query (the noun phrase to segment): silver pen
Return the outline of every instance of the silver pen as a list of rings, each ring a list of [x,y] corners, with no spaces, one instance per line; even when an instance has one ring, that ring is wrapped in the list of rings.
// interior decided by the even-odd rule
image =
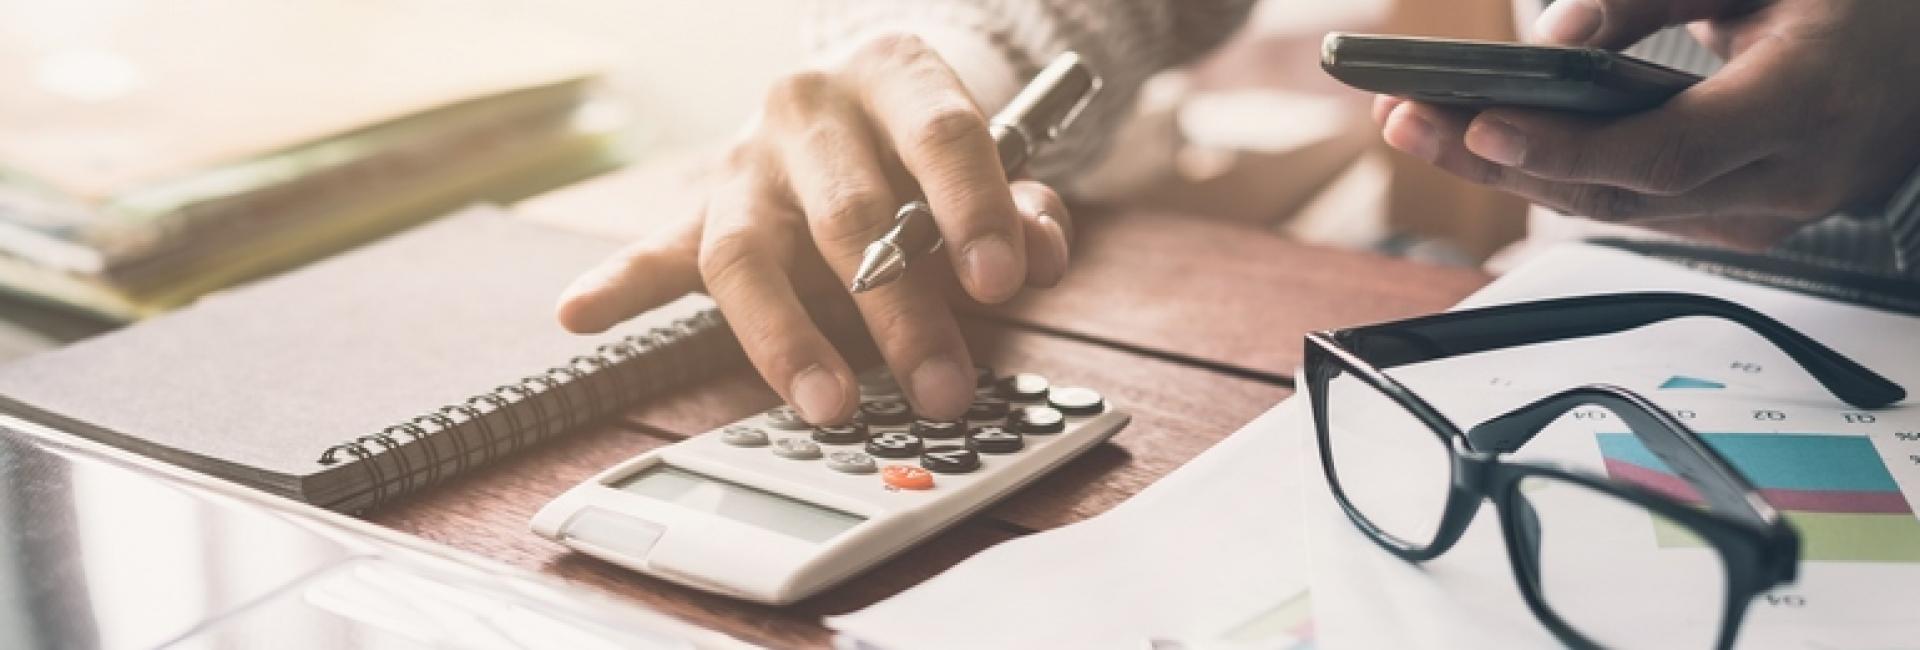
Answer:
[[[1101,80],[1073,51],[1058,56],[1036,75],[988,124],[1003,168],[1010,175],[1017,173],[1045,144],[1052,141],[1077,118],[1101,87]],[[930,207],[924,199],[907,202],[897,210],[893,227],[868,246],[850,287],[851,293],[862,293],[896,281],[914,259],[937,251],[943,243]]]

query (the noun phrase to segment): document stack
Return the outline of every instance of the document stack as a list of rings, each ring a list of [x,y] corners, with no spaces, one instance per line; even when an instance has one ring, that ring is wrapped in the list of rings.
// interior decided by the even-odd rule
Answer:
[[[0,109],[0,289],[126,321],[181,305],[209,291],[301,263],[479,199],[508,198],[603,168],[611,161],[615,130],[589,99],[613,52],[568,33],[488,18],[446,3],[386,2],[257,3],[240,0],[187,3],[0,3]]]

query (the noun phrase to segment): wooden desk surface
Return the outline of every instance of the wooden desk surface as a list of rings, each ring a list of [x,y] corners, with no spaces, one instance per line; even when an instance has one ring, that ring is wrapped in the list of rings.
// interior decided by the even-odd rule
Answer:
[[[635,574],[568,550],[529,533],[526,522],[544,502],[611,463],[770,407],[777,397],[746,370],[658,402],[371,515],[373,521],[569,581],[589,591],[640,602],[747,640],[775,647],[825,647],[830,638],[819,617],[850,611],[902,590],[995,543],[1099,514],[1168,473],[1290,394],[1303,334],[1309,330],[1403,317],[1445,308],[1488,280],[1478,272],[1436,268],[1361,254],[1313,248],[1236,225],[1152,215],[1128,215],[1092,220],[1076,244],[1075,269],[1063,287],[967,316],[966,331],[976,355],[998,368],[1038,371],[1063,382],[1094,386],[1134,414],[1133,423],[1113,440],[928,542],[835,589],[790,607],[774,608],[713,596]]]

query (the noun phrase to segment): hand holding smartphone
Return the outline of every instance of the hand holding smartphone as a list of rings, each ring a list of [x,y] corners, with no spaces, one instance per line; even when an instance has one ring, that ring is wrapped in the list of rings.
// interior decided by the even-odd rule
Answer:
[[[1323,42],[1322,68],[1335,78],[1357,89],[1429,103],[1478,107],[1515,106],[1598,114],[1631,113],[1655,107],[1701,80],[1699,76],[1605,50],[1399,36],[1334,33],[1328,34]]]

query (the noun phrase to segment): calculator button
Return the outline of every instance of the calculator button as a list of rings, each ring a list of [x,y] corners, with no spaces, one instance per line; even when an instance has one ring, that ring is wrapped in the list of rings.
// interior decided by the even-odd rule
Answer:
[[[804,431],[809,429],[813,426],[808,423],[790,406],[782,405],[766,411],[769,426],[777,429],[791,431]]]
[[[1010,407],[1008,401],[995,397],[990,398],[977,398],[969,407],[965,416],[967,420],[1000,420],[1006,418]]]
[[[1081,387],[1064,387],[1051,390],[1049,394],[1049,404],[1066,415],[1094,415],[1104,410],[1104,402],[1102,396],[1092,389]]]
[[[899,425],[906,424],[914,418],[910,407],[906,401],[899,399],[885,398],[863,401],[860,406],[860,412],[865,422],[874,425]]]
[[[744,425],[731,425],[722,429],[720,438],[723,442],[730,445],[744,447],[761,447],[769,444],[769,438],[763,429]]]
[[[972,428],[968,438],[968,445],[977,452],[991,454],[1015,453],[1024,447],[1024,437],[1019,433],[998,425],[980,425]]]
[[[918,455],[923,447],[922,440],[917,436],[907,433],[894,431],[875,434],[868,441],[866,445],[866,452],[877,457],[894,459],[911,458]]]
[[[881,469],[881,476],[884,484],[892,488],[908,490],[926,490],[934,487],[934,482],[932,474],[923,468],[904,465],[890,465]]]
[[[960,437],[967,432],[963,422],[949,422],[918,419],[912,425],[909,432],[925,439],[951,439]]]
[[[812,438],[815,442],[823,444],[861,444],[866,440],[869,434],[867,426],[860,422],[853,422],[843,425],[816,427],[812,433]]]
[[[1047,434],[1058,433],[1064,430],[1065,417],[1059,410],[1048,406],[1026,406],[1015,410],[1008,419],[1008,426],[1018,433],[1027,434]]]
[[[810,460],[822,458],[822,450],[815,442],[801,438],[783,438],[772,442],[772,450],[774,454],[785,458],[797,460]]]
[[[979,469],[981,465],[979,456],[976,452],[961,445],[938,445],[928,447],[922,455],[920,461],[922,467],[932,472],[944,474],[963,474]]]
[[[861,452],[844,450],[827,453],[825,462],[828,467],[834,470],[851,474],[869,474],[877,471],[877,465],[872,456]]]
[[[993,368],[983,364],[981,365],[976,365],[976,388],[988,388],[993,387],[997,379]]]
[[[1045,400],[1049,392],[1050,382],[1046,377],[1035,373],[1020,373],[1003,379],[998,383],[1000,396],[1010,400],[1026,402]]]

